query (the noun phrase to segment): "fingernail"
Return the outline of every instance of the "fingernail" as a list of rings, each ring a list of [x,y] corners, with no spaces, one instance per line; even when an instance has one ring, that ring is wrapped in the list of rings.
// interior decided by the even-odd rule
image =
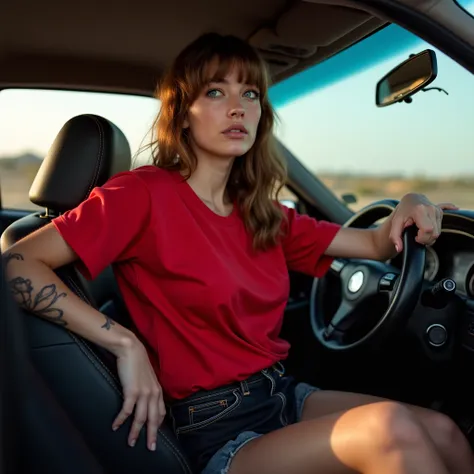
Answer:
[[[136,443],[136,441],[134,438],[132,441],[131,439],[130,446],[133,447],[134,447]]]
[[[112,426],[112,430],[115,431],[117,431],[119,427],[117,426]]]
[[[156,442],[152,443],[151,447],[151,451],[155,451],[156,449],[156,443],[154,443]]]
[[[398,244],[395,244],[395,248],[397,252],[400,252],[400,248]]]

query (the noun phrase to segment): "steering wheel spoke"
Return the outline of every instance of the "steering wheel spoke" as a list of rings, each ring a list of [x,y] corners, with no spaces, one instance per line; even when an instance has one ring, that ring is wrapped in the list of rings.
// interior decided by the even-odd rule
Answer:
[[[324,285],[319,285],[318,279],[314,280],[310,307],[311,323],[315,336],[325,347],[335,350],[348,350],[366,343],[377,335],[379,339],[389,336],[395,328],[405,323],[416,304],[421,290],[424,274],[425,248],[415,241],[417,230],[414,225],[405,229],[403,237],[404,241],[403,265],[401,272],[390,265],[379,261],[350,259],[334,259],[329,272],[340,282],[340,292],[334,293],[330,287],[334,284],[334,279],[326,280]],[[380,320],[364,336],[357,336],[357,340],[348,341],[347,334],[358,322],[358,318],[380,305],[372,305],[372,299],[382,294],[387,295],[389,302],[385,311],[381,311]],[[341,294],[341,303],[329,323],[324,315],[324,310],[330,306],[324,304],[337,293]]]
[[[343,333],[349,329],[353,320],[354,310],[355,308],[352,302],[348,301],[344,299],[333,317],[330,322],[326,327],[323,335],[326,339],[330,339],[333,335],[335,331]]]

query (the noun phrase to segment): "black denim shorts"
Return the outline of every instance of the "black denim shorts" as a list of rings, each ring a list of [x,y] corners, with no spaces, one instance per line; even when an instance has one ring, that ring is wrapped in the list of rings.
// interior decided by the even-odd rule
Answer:
[[[284,368],[280,363],[255,374],[244,381],[209,391],[200,391],[183,400],[178,401],[168,406],[168,414],[173,428],[196,473],[226,473],[232,459],[240,448],[248,442],[257,437],[296,422],[300,419],[304,402],[309,395],[318,389],[304,383],[295,383],[294,379],[284,375]]]

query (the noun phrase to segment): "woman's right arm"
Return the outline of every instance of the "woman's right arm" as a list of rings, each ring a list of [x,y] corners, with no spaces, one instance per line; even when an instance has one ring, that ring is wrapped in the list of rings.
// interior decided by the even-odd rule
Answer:
[[[134,421],[129,437],[129,444],[133,446],[144,423],[147,423],[147,444],[150,449],[155,450],[158,429],[165,415],[165,410],[161,387],[150,363],[145,347],[132,332],[119,324],[110,320],[97,310],[90,306],[71,291],[55,273],[54,269],[75,261],[79,258],[62,237],[53,224],[50,224],[31,234],[7,249],[3,256],[6,263],[6,273],[9,287],[14,298],[20,306],[29,312],[64,327],[113,353],[117,358],[118,369],[124,392],[124,404],[112,427],[116,429],[135,411]]]

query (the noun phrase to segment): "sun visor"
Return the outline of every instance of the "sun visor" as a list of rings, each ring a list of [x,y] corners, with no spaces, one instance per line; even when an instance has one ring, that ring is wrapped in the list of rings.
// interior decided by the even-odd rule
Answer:
[[[249,39],[250,44],[257,48],[269,64],[272,74],[279,74],[285,70],[297,66],[299,62],[306,61],[315,56],[320,48],[324,48],[339,40],[352,32],[371,19],[370,15],[365,12],[351,8],[330,5],[300,2],[281,15],[272,28],[267,27],[257,30]]]

